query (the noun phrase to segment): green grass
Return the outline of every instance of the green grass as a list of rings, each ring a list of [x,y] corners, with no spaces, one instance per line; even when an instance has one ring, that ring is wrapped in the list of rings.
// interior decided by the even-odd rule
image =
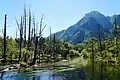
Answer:
[[[55,68],[51,71],[58,72],[60,72],[72,70],[83,67],[87,65],[88,61],[86,60],[81,56],[82,57],[77,57],[73,59],[70,59],[66,61],[61,61],[54,64],[57,66],[59,67],[53,67]]]
[[[80,57],[76,57],[76,58],[65,61],[61,61],[54,64],[56,65],[61,66],[72,66],[78,68],[82,66],[86,66],[88,62],[89,61],[85,60],[82,56]]]

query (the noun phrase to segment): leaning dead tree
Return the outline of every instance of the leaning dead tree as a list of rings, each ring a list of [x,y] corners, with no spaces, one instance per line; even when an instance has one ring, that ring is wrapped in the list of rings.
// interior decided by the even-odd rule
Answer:
[[[4,27],[4,45],[3,56],[3,60],[6,61],[6,26],[7,14],[5,14],[5,18]]]

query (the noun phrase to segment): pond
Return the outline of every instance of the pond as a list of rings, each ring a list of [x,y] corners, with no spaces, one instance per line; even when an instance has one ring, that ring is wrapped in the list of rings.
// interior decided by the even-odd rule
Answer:
[[[53,72],[49,69],[40,69],[42,70],[38,70],[30,72],[25,72],[11,71],[0,73],[1,79],[2,80],[85,80],[85,75],[83,71],[77,71],[71,72],[67,71],[69,72],[65,72],[55,73]]]
[[[88,76],[87,72],[83,69],[77,69],[65,71],[60,72],[56,73],[54,72],[50,69],[40,69],[42,70],[38,70],[29,72],[25,72],[11,71],[0,73],[1,78],[0,79],[1,80],[92,80],[92,78],[88,77]],[[97,76],[95,76],[94,80],[100,80],[99,75]],[[103,80],[111,80],[109,79],[105,77],[104,76]]]

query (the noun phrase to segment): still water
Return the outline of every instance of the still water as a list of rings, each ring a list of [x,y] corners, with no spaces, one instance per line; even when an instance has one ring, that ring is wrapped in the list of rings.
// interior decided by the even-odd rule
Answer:
[[[30,72],[24,72],[12,71],[1,73],[0,74],[1,77],[0,80],[85,80],[85,76],[84,71],[77,71],[69,72],[57,73],[53,73],[51,70],[47,69],[41,69],[43,70],[39,70]]]

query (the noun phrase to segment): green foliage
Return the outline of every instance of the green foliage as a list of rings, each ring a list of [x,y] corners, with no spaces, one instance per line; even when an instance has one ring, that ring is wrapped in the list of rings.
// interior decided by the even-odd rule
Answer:
[[[84,43],[76,44],[71,44],[62,40],[58,40],[56,39],[55,43],[53,39],[52,38],[51,43],[51,49],[50,46],[50,41],[47,39],[43,38],[42,41],[42,43],[38,44],[39,47],[37,48],[36,61],[38,63],[43,60],[46,63],[52,62],[53,59],[54,61],[55,62],[60,61],[64,59],[68,59],[68,57],[72,59],[77,57],[81,57],[91,66],[92,61],[93,57],[93,53],[94,55],[95,69],[100,75],[100,64],[103,63],[105,71],[104,70],[104,74],[109,74],[112,78],[116,76],[117,74],[117,70],[113,68],[117,67],[116,68],[120,67],[119,66],[120,52],[120,41],[119,39],[116,43],[116,38],[113,38],[113,40],[107,39],[109,40],[104,40],[101,42],[102,46],[102,51],[100,51],[99,42],[96,38],[89,38],[84,41]],[[7,37],[6,44],[7,48],[6,49],[7,55],[6,59],[9,60],[18,60],[19,52],[19,47],[20,49],[19,43],[19,39],[15,39],[15,40],[11,38]],[[34,48],[34,44],[33,46],[32,44],[29,51],[26,47],[22,47],[21,52],[21,60],[18,62],[22,62],[20,64],[23,66],[27,64],[27,67],[33,60]],[[3,41],[3,39],[4,38],[0,37],[0,60],[2,57],[3,49],[2,45]],[[114,76],[113,77],[113,72],[116,75]]]
[[[70,56],[70,58],[80,57],[80,53],[79,52],[74,50],[70,50],[69,52]]]

